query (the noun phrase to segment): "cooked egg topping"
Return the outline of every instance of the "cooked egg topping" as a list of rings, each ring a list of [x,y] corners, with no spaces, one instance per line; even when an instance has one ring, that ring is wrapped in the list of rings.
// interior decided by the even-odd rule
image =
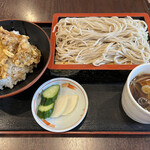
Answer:
[[[2,28],[4,27],[0,27],[0,79],[4,79],[9,75],[8,70],[8,65],[7,63],[8,59],[12,59],[11,60],[17,67],[21,67],[29,66],[33,64],[37,64],[40,62],[41,54],[40,50],[35,46],[30,44],[28,40],[29,40],[29,37],[25,35],[20,35],[13,33],[15,32],[10,32],[4,29]]]

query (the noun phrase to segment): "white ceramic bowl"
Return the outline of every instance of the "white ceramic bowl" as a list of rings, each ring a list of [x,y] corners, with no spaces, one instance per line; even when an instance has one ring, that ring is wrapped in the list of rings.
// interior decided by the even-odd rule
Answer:
[[[88,108],[88,98],[86,93],[82,86],[80,84],[73,80],[68,78],[55,78],[46,82],[39,87],[35,93],[32,100],[31,108],[33,116],[37,123],[46,130],[53,132],[65,132],[71,130],[76,127],[82,122],[86,115]],[[65,94],[69,95],[73,95],[75,94],[79,96],[77,104],[73,112],[65,116],[61,116],[56,118],[51,118],[51,117],[44,120],[39,118],[37,115],[38,106],[39,106],[41,99],[41,95],[42,91],[46,89],[52,85],[56,85],[54,84],[59,84],[60,86],[60,90],[59,94],[61,95]],[[71,89],[67,87],[63,88],[62,89],[62,85],[63,83],[67,83],[75,87],[74,89]]]
[[[143,64],[136,67],[131,71],[124,86],[123,92],[122,95],[122,105],[125,112],[129,117],[135,121],[139,122],[140,123],[146,124],[150,124],[150,112],[141,107],[136,101],[132,95],[131,91],[130,90],[130,86],[129,88],[130,83],[134,77],[140,74],[146,73],[150,74],[150,63],[146,64]]]

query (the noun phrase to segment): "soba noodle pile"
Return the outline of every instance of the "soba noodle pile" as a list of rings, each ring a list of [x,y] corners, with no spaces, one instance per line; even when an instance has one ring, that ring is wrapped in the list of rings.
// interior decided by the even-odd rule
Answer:
[[[61,19],[54,28],[53,33],[57,27],[56,38],[56,50],[55,63],[66,63],[71,64],[69,63],[82,64],[92,64],[95,66],[99,66],[99,65],[111,63],[116,64],[129,64],[127,63],[135,64],[148,63],[150,60],[150,47],[148,41],[148,36],[147,25],[144,21],[140,20],[133,19],[130,17],[123,18],[113,17],[109,18],[105,17],[88,17],[84,18],[69,18]]]

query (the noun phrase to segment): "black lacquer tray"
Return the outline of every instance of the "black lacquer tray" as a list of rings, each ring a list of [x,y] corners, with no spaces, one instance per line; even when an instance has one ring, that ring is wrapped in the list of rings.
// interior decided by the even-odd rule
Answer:
[[[35,84],[25,91],[17,95],[10,97],[0,99],[0,134],[56,134],[46,131],[37,124],[32,115],[31,108],[31,103],[33,95],[37,88],[42,84],[48,80],[58,77],[65,77],[73,79],[81,84],[87,93],[89,101],[89,105],[88,112],[85,118],[81,124],[74,129],[68,132],[64,133],[58,133],[61,134],[150,134],[150,125],[144,125],[136,122],[130,119],[125,113],[121,105],[121,96],[124,84],[130,71],[128,70],[51,70],[47,69],[43,75]],[[51,32],[51,22],[45,22],[41,23],[36,23],[44,29],[49,37]]]

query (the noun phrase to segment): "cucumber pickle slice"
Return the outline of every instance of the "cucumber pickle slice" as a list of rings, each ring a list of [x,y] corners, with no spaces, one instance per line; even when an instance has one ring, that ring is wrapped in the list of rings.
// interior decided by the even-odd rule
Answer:
[[[37,114],[39,118],[44,119],[49,118],[51,115],[53,111],[54,105],[54,103],[51,104],[47,106],[39,105]]]
[[[55,100],[56,100],[60,89],[60,85],[53,85],[51,86],[45,90],[44,90],[42,94],[41,99],[40,105],[39,105],[37,114],[40,119],[45,119],[50,117],[53,112]]]
[[[42,99],[40,104],[46,106],[46,105],[50,105],[50,104],[55,102],[56,99],[60,89],[60,85],[53,85],[51,86],[45,90],[43,91],[42,95]]]

